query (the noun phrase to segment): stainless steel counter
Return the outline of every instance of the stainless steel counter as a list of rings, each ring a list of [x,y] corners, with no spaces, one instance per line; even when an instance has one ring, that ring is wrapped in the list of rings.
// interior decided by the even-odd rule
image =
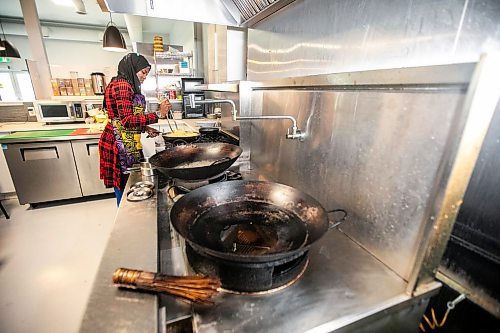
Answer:
[[[158,260],[157,255],[157,201],[156,194],[151,198],[140,202],[129,202],[124,196],[117,214],[114,227],[102,258],[80,329],[81,332],[157,332],[158,308],[157,296],[153,294],[118,289],[112,283],[112,276],[115,269],[121,267],[138,269],[150,271],[157,271]],[[133,173],[130,177],[126,189],[132,184],[142,179],[140,173]]]
[[[169,325],[192,315],[193,328],[197,332],[304,332],[357,331],[374,328],[368,324],[381,319],[392,320],[391,327],[394,332],[416,331],[416,325],[427,302],[418,303],[423,298],[427,298],[439,288],[439,283],[419,297],[412,297],[404,292],[408,283],[400,277],[344,234],[341,230],[331,230],[319,241],[313,245],[309,253],[309,264],[303,276],[294,284],[280,291],[268,294],[252,296],[222,293],[215,298],[215,305],[211,306],[194,305],[191,309],[184,302],[165,296],[160,303],[165,306],[165,322],[160,325]],[[168,219],[168,211],[171,203],[161,191],[158,203],[160,236],[160,269],[165,274],[193,274],[185,257],[183,240],[171,229]],[[247,180],[253,178],[251,171],[242,173]],[[397,312],[404,308],[407,313],[398,319]],[[408,320],[410,314],[413,320]]]
[[[339,231],[334,230],[329,232],[309,252],[310,260],[306,271],[300,280],[284,290],[269,295],[257,296],[246,296],[222,294],[214,307],[195,307],[195,321],[199,332],[207,332],[214,328],[219,332],[230,330],[237,332],[254,332],[258,331],[275,332],[302,332],[323,327],[329,331],[337,329],[364,318],[373,313],[385,310],[409,298],[404,292],[406,283]]]
[[[41,122],[0,122],[0,131],[3,132],[33,131],[38,130],[66,129],[90,128],[94,125],[91,124],[79,123],[70,123],[52,124],[48,124]]]
[[[421,299],[427,299],[438,289],[438,285],[415,298],[405,294],[406,282],[345,235],[341,230],[331,230],[310,249],[308,268],[299,281],[285,289],[265,295],[247,296],[225,293],[217,295],[214,306],[192,306],[185,302],[166,295],[156,296],[152,294],[118,289],[111,284],[112,272],[119,267],[127,267],[178,275],[193,274],[184,256],[184,243],[171,228],[168,222],[168,211],[171,204],[167,199],[165,190],[159,190],[152,199],[141,202],[129,202],[124,199],[116,217],[116,223],[104,254],[81,327],[81,332],[164,332],[168,326],[186,319],[196,332],[299,332],[362,331],[378,320],[391,320],[395,331],[402,332],[416,330],[414,326],[426,305]],[[140,179],[140,175],[133,173],[127,186]],[[397,315],[398,311],[403,311],[405,315]],[[244,177],[249,178],[250,173],[246,172]]]
[[[48,142],[65,141],[81,140],[96,139],[100,138],[101,133],[95,133],[97,134],[79,135],[73,135],[63,136],[51,137],[29,138],[14,138],[8,139],[8,138],[0,140],[1,144],[24,143]]]

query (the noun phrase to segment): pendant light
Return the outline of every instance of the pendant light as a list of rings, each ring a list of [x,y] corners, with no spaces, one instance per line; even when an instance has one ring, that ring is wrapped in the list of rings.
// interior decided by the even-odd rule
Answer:
[[[120,32],[112,20],[111,13],[110,11],[110,21],[107,26],[103,38],[103,49],[109,51],[122,52],[127,51],[126,43],[123,36]]]
[[[21,58],[19,51],[17,49],[11,42],[7,41],[5,35],[2,23],[0,20],[0,26],[2,31],[3,39],[0,38],[0,57],[19,58]]]

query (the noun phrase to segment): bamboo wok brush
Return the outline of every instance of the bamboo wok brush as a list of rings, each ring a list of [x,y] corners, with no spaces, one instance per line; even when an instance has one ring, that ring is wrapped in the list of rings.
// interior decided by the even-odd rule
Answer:
[[[203,304],[214,304],[210,299],[217,292],[221,285],[219,279],[214,277],[200,276],[171,276],[163,274],[124,268],[117,268],[113,275],[113,283],[121,287],[146,290],[166,293],[171,295],[178,296],[193,302]]]

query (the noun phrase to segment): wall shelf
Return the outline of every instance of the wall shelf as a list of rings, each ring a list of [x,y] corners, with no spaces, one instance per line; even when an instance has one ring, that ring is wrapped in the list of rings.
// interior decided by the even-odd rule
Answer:
[[[186,77],[192,77],[195,75],[195,71],[193,67],[193,52],[154,52],[153,56],[154,64],[154,70],[156,97],[160,97],[161,92],[161,88],[159,84],[159,78],[166,78],[170,77],[180,82],[181,78]],[[180,72],[179,64],[176,63],[181,61],[186,63],[187,61],[189,72],[185,73]],[[168,70],[163,67],[168,65],[175,66],[169,69],[174,73],[168,73]],[[174,61],[169,63],[162,62],[166,60]],[[179,102],[182,103],[182,100]]]

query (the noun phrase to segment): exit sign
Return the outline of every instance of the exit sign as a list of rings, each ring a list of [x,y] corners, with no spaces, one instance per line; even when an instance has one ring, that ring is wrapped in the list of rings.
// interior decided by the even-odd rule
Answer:
[[[11,59],[7,57],[0,57],[0,63],[10,63],[11,61]]]

